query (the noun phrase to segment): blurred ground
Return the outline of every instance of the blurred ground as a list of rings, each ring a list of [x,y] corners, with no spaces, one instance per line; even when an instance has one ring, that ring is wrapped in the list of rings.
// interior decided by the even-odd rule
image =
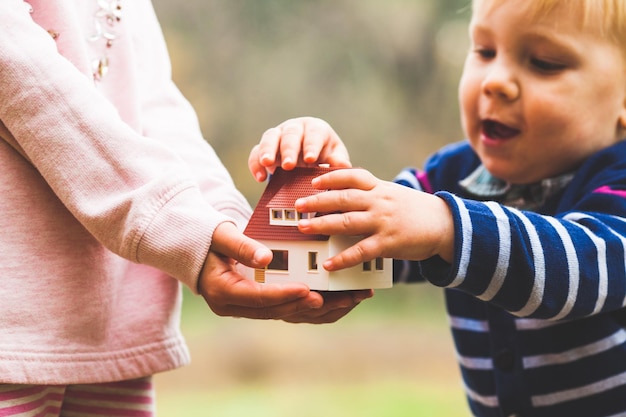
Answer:
[[[378,292],[374,299],[367,300],[350,315],[332,325],[294,325],[272,321],[267,322],[215,317],[202,305],[187,307],[183,321],[192,356],[192,365],[156,377],[160,417],[196,416],[243,417],[271,416],[276,417],[331,416],[362,417],[365,400],[388,410],[383,414],[372,414],[386,417],[409,416],[466,416],[465,401],[461,389],[461,382],[438,290],[419,285],[398,287]],[[310,401],[306,408],[294,415],[294,408]],[[406,314],[412,304],[416,314]],[[417,296],[413,303],[409,299],[411,294]],[[392,292],[407,292],[400,297]],[[402,410],[394,411],[396,406],[402,406]],[[425,407],[432,407],[427,413]]]

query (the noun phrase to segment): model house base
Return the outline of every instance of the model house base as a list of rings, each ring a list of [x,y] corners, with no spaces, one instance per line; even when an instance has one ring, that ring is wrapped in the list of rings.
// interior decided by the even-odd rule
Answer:
[[[297,228],[297,221],[306,217],[316,217],[319,213],[297,213],[293,205],[298,198],[322,192],[311,187],[311,179],[332,169],[319,167],[312,168],[304,167],[288,171],[278,169],[272,176],[254,211],[244,234],[262,243],[273,251],[273,260],[265,269],[241,268],[242,273],[249,278],[262,283],[277,283],[300,282],[307,284],[311,289],[325,291],[388,288],[392,286],[392,259],[380,258],[338,271],[327,271],[320,265],[324,260],[339,253],[357,242],[361,237],[316,235],[302,234]]]

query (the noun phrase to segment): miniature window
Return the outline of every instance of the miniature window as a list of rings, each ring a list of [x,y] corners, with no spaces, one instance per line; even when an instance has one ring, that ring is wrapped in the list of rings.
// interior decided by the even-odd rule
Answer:
[[[383,258],[381,257],[379,257],[375,259],[375,270],[378,271],[383,271],[384,269],[384,265]]]
[[[298,219],[311,219],[315,217],[316,215],[316,213],[315,212],[312,212],[308,213],[298,213]]]
[[[317,271],[318,269],[317,257],[318,253],[316,252],[309,252],[308,255],[308,263],[309,263],[308,267],[309,271]]]
[[[271,208],[270,211],[270,224],[280,226],[296,226],[297,222],[300,217],[298,212],[292,208]]]
[[[282,220],[283,218],[283,210],[281,209],[272,209],[271,212],[271,218],[274,220]]]
[[[384,258],[380,257],[377,257],[372,264],[372,261],[367,261],[362,264],[364,273],[365,272],[372,271],[374,267],[375,271],[383,271],[384,269]]]
[[[285,220],[290,221],[295,221],[296,219],[296,211],[294,210],[286,209],[285,212]]]
[[[273,259],[267,267],[268,270],[281,271],[288,271],[288,251],[284,250],[272,250],[273,255]]]

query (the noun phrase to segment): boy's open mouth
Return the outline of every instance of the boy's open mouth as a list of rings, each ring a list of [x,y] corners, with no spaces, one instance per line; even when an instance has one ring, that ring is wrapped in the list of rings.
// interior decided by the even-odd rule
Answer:
[[[482,130],[485,136],[492,139],[508,139],[513,137],[520,133],[519,129],[512,128],[508,126],[493,120],[484,120],[482,123]]]

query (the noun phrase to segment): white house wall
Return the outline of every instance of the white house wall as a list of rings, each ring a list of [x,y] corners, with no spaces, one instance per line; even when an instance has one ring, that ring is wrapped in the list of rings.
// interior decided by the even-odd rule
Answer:
[[[265,275],[265,283],[303,282],[308,285],[311,289],[320,290],[329,290],[328,282],[329,274],[320,264],[329,257],[328,246],[326,241],[263,241],[264,244],[273,250],[288,250],[289,254],[288,263],[289,271],[280,271],[266,270]],[[318,267],[317,271],[309,271],[309,252],[317,252]]]
[[[374,261],[372,261],[372,270],[368,271],[363,271],[363,265],[360,264],[354,267],[331,272],[330,274],[329,289],[334,291],[341,290],[381,288],[388,288],[392,287],[392,273],[393,263],[392,259],[386,258],[383,261],[383,271],[377,271],[374,266]],[[329,250],[329,257],[336,255],[348,247],[358,242],[361,238],[357,237],[336,235],[330,237],[328,242]]]
[[[342,236],[331,236],[328,241],[297,241],[259,240],[272,250],[285,250],[289,252],[288,259],[288,271],[265,270],[265,283],[282,283],[301,282],[307,284],[312,290],[331,291],[377,288],[388,288],[392,286],[392,259],[383,259],[383,271],[376,271],[372,260],[372,270],[364,272],[362,264],[338,271],[328,272],[322,267],[322,263],[328,258],[337,254],[358,241],[358,238]],[[318,267],[316,271],[309,271],[309,252],[317,252]],[[248,278],[254,280],[254,269],[241,266],[240,271]]]

